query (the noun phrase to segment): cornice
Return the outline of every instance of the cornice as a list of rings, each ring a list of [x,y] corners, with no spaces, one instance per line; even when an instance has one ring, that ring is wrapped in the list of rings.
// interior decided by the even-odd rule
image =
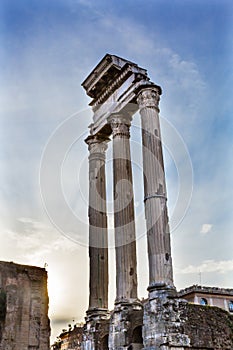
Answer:
[[[106,79],[106,82],[111,81],[111,72],[109,76],[110,79],[108,79],[108,71],[110,71],[110,69],[114,69],[116,73],[122,74],[120,73],[124,69],[126,65],[131,65],[132,69],[144,75],[145,76],[147,75],[147,71],[136,64],[135,63],[119,57],[115,55],[106,54],[104,57],[83,82],[81,85],[83,86],[89,96],[95,99],[96,95],[101,94],[101,91],[95,90],[96,85],[98,85],[103,77],[104,77],[104,82]]]

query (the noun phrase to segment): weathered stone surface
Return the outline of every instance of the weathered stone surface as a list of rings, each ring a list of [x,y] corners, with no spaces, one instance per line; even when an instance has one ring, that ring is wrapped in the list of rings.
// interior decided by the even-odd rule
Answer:
[[[166,290],[162,290],[157,291],[153,299],[149,299],[144,305],[143,326],[143,334],[144,350],[154,350],[159,349],[163,346],[170,349],[172,346],[182,348],[183,346],[188,347],[190,343],[189,337],[185,334],[183,326],[184,320],[181,316],[181,312],[188,302],[177,298],[173,291]]]
[[[158,285],[173,286],[173,280],[172,263],[170,243],[170,234],[168,222],[167,207],[167,199],[165,178],[162,147],[159,116],[159,104],[161,88],[157,86],[142,88],[139,93],[137,100],[139,106],[141,118],[143,157],[144,187],[144,193],[145,213],[147,229],[148,250],[149,268],[149,290],[153,290]]]
[[[114,350],[135,349],[142,349],[143,345],[142,332],[143,312],[142,308],[142,304],[138,302],[139,303],[122,303],[115,307],[113,312],[112,312],[110,325],[109,336],[109,350]]]
[[[90,152],[89,159],[89,240],[90,277],[89,310],[98,308],[103,309],[108,309],[108,237],[107,226],[106,203],[105,165],[105,153],[107,146],[108,138],[102,136],[89,136],[86,140]]]
[[[90,320],[87,315],[85,326],[84,324],[83,337],[83,339],[81,349],[84,350],[106,350],[108,349],[108,345],[109,323],[109,316],[111,315],[106,315],[105,311],[102,316],[99,311],[99,309],[95,316],[94,316],[92,312]]]
[[[233,350],[233,316],[227,312],[217,307],[202,306],[198,305],[190,304],[186,304],[186,307],[181,309],[180,316],[183,321],[184,332],[189,335],[190,341],[190,345],[192,349]]]
[[[0,337],[0,350],[49,350],[50,325],[48,317],[48,304],[47,281],[47,273],[45,269],[36,267],[5,262],[0,262],[0,282],[1,298]],[[3,301],[5,296],[5,307]]]
[[[114,216],[115,238],[116,264],[116,302],[126,301],[127,302],[134,301],[137,297],[137,273],[136,250],[135,219],[134,221],[134,204],[133,185],[131,161],[130,146],[130,142],[129,141],[130,135],[129,131],[131,119],[128,115],[112,115],[111,122],[113,137],[113,167],[114,189]]]
[[[149,79],[147,76],[147,71],[134,63],[114,55],[106,54],[100,62],[89,75],[82,84],[88,95],[93,98],[90,104],[94,113],[93,118],[93,122],[91,129],[92,134],[96,134],[106,129],[108,123],[108,119],[112,114],[121,112],[124,108],[128,108],[130,102],[134,112],[136,112],[138,108],[137,104],[132,104],[131,102],[136,98],[136,94],[135,89],[145,84],[150,85]]]
[[[101,349],[99,344],[102,332],[107,327],[105,325],[109,318],[108,305],[108,237],[107,226],[106,203],[105,165],[105,154],[107,147],[108,138],[101,134],[96,136],[91,135],[85,140],[89,147],[89,205],[89,254],[90,266],[89,289],[89,306],[87,313],[86,321],[83,332],[83,339],[82,348],[88,350]]]

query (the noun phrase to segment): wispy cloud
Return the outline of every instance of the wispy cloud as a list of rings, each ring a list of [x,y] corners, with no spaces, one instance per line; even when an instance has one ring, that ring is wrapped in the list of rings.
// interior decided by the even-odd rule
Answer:
[[[176,273],[183,274],[199,273],[200,271],[203,272],[207,272],[226,273],[232,271],[233,271],[233,260],[224,260],[220,261],[210,260],[205,260],[199,265],[190,265],[183,269],[176,269]]]
[[[68,251],[72,252],[77,250],[78,248],[77,244],[74,243],[65,237],[58,233],[54,227],[32,219],[32,218],[21,217],[18,220],[22,225],[20,230],[20,225],[18,231],[13,231],[9,230],[5,233],[12,238],[11,239],[15,241],[18,249],[22,252],[24,257],[28,262],[33,263],[37,263],[41,264],[41,261],[47,256],[57,251]]]

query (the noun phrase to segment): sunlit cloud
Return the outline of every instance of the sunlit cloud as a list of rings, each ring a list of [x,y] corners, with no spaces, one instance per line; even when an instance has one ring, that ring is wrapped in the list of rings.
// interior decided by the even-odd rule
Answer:
[[[209,231],[210,233],[213,225],[211,224],[203,224],[201,228],[200,233],[205,234],[209,233]]]
[[[56,230],[53,226],[49,226],[41,222],[36,221],[31,218],[22,217],[17,220],[22,223],[23,223],[23,227],[18,232],[7,230],[6,235],[10,236],[12,240],[16,241],[17,248],[24,254],[24,258],[30,263],[36,262],[40,264],[43,259],[47,256],[57,251],[72,252],[78,250],[78,246],[68,239],[60,234],[58,234]]]

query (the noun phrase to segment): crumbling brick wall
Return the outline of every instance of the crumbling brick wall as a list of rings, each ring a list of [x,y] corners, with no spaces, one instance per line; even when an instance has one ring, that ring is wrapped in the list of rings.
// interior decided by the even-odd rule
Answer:
[[[49,350],[50,325],[48,315],[47,273],[45,269],[31,266],[22,265],[6,262],[0,262],[0,350]]]
[[[184,308],[181,316],[184,321],[183,325],[184,329],[184,333],[188,335],[190,339],[191,343],[191,349],[229,350],[233,350],[233,315],[231,315],[227,312],[217,307],[207,306],[203,306],[191,304],[186,304],[188,305]]]

